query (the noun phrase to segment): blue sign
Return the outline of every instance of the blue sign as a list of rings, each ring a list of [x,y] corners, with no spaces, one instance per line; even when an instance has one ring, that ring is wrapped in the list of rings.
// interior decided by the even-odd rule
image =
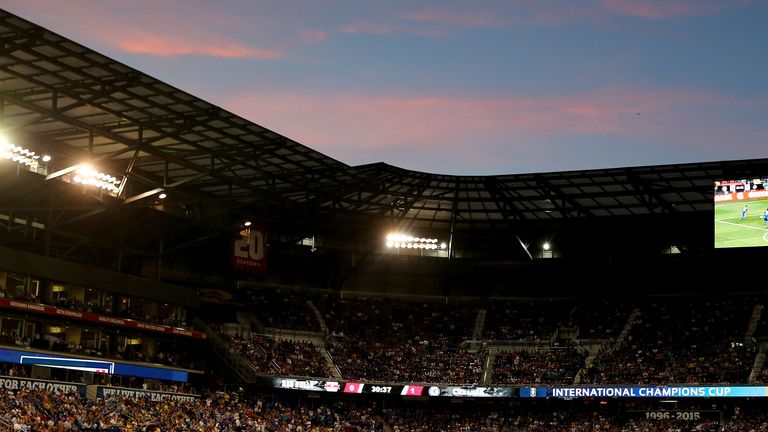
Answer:
[[[768,397],[768,387],[764,386],[634,386],[630,387],[616,386],[603,386],[599,387],[553,387],[547,389],[546,394],[542,394],[542,389],[535,389],[527,388],[521,389],[520,396],[525,397],[548,397],[569,399],[576,398],[614,397],[619,398],[679,398],[702,397]]]
[[[0,348],[0,362],[38,365],[42,366],[100,373],[106,373],[180,382],[188,382],[188,372],[177,369],[147,366],[104,360],[96,360],[77,357],[30,351],[23,351]]]

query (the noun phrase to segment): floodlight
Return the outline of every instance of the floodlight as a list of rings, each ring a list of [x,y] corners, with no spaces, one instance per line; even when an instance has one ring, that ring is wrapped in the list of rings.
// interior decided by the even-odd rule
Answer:
[[[96,187],[114,192],[117,192],[122,181],[113,176],[98,171],[87,165],[82,165],[75,171],[74,182]]]
[[[167,196],[167,194],[165,193],[160,193],[158,196],[159,200],[160,198],[161,200],[166,198]]]
[[[550,245],[548,242],[544,242],[542,246],[543,249],[545,250],[549,250],[551,246]]]
[[[246,227],[250,227],[252,224],[253,223],[249,221],[245,221],[247,222],[244,222],[244,226]]]
[[[38,159],[41,157],[33,151],[11,143],[4,138],[0,136],[0,158],[6,159],[28,167],[34,170],[39,166]]]
[[[408,234],[392,232],[387,234],[385,244],[387,248],[396,248],[430,250],[438,250],[438,239],[434,238],[429,238]],[[442,249],[444,249],[448,246],[443,243]]]
[[[46,163],[51,161],[52,159],[52,157],[50,155],[46,154],[42,156],[42,161]]]

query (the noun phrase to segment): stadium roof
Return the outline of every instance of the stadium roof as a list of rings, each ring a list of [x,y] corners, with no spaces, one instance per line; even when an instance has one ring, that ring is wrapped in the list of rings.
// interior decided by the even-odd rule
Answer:
[[[514,226],[518,223],[621,216],[694,213],[712,210],[712,179],[768,172],[767,159],[545,173],[487,176],[454,176],[414,172],[381,163],[352,167],[218,107],[0,9],[0,129],[15,142],[54,157],[41,184],[24,188],[7,170],[0,173],[5,182],[0,209],[23,220],[50,220],[52,212],[66,212],[70,230],[80,222],[78,235],[108,221],[97,219],[122,208],[159,208],[154,199],[160,191],[172,195],[164,208],[183,208],[182,216],[197,215],[212,226],[234,226],[248,216],[268,225],[311,232],[321,226],[348,224],[352,221],[395,221],[426,229],[482,230]],[[117,197],[98,196],[81,206],[55,199],[50,191],[72,186],[44,186],[66,176],[85,160],[107,173],[124,177]]]

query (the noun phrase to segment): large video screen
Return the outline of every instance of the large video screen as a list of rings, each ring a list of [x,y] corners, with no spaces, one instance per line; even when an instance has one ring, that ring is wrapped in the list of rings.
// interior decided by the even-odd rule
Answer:
[[[768,175],[760,178],[737,179],[714,181],[714,230],[715,248],[731,248],[768,246],[768,191],[765,187],[768,183]]]
[[[188,382],[188,372],[181,370],[131,364],[127,363],[86,359],[74,356],[37,353],[32,351],[25,351],[0,348],[0,362],[37,365],[46,367],[85,371],[97,373],[106,373],[182,382]]]

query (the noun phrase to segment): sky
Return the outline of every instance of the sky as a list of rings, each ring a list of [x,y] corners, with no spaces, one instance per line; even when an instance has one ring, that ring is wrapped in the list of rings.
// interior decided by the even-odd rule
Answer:
[[[514,174],[768,157],[768,0],[436,0],[0,0],[0,7],[8,11],[349,165],[383,162],[410,170],[457,175]]]

